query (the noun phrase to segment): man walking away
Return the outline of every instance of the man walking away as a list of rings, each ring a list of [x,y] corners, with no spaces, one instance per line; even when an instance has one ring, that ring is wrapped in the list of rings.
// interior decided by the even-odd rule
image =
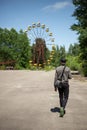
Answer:
[[[71,79],[72,78],[70,68],[66,66],[66,59],[61,59],[60,63],[61,61],[61,65],[60,66],[56,68],[54,80],[54,89],[56,92],[58,88],[60,103],[60,117],[63,117],[66,112],[65,109],[68,99],[69,95],[69,83],[68,79]],[[62,85],[61,83],[60,87],[55,85],[56,81],[58,80],[59,82],[60,78],[61,77],[62,77],[62,81],[61,79]]]

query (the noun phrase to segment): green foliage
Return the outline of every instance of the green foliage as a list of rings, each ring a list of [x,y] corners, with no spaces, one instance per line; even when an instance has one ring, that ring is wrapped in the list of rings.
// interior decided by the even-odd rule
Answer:
[[[64,46],[60,46],[60,49],[58,45],[57,45],[54,51],[53,60],[51,61],[51,65],[54,67],[56,67],[60,65],[60,60],[61,58],[65,58],[66,56],[66,51]]]
[[[87,61],[86,63],[87,59],[87,48],[86,50],[87,46],[87,0],[73,0],[73,4],[75,5],[75,10],[73,14],[74,18],[75,16],[77,21],[78,21],[77,24],[73,24],[71,27],[71,29],[77,31],[78,35],[79,33],[79,39],[78,37],[80,44],[80,54],[81,52],[80,58],[82,62],[82,69],[85,77],[86,75],[87,77],[87,66],[86,68],[87,64]]]
[[[67,56],[67,66],[69,66],[71,70],[79,70],[77,71],[81,72],[81,62],[79,60],[79,56],[69,56],[71,55]]]
[[[0,28],[0,62],[12,61],[16,61],[15,65],[14,66],[15,69],[28,68],[29,64],[29,61],[31,57],[31,49],[29,41],[27,36],[26,33],[24,33],[21,29],[19,33],[14,29],[13,28],[10,30],[6,29],[6,28],[4,29]]]
[[[76,44],[71,45],[73,44],[70,44],[68,52],[68,55],[75,56],[79,55],[80,53],[80,48],[79,44],[75,43]]]
[[[17,51],[17,64],[18,62],[20,66],[24,68],[27,68],[28,67],[31,54],[30,49],[29,42],[26,34],[21,31],[20,32],[19,36],[18,34],[18,38]]]
[[[3,66],[0,66],[0,70],[5,70],[6,66],[5,68],[5,65],[1,65]]]
[[[44,69],[45,71],[49,71],[54,69],[55,68],[51,65],[46,65]]]
[[[67,57],[66,56],[65,46],[60,46],[59,55],[60,55],[60,59],[63,58]]]
[[[37,70],[37,67],[32,65],[32,66],[29,67],[30,70]]]
[[[83,61],[82,64],[82,69],[83,73],[87,78],[87,60],[85,61]]]
[[[19,70],[23,69],[17,62],[15,66],[14,65],[14,70]]]
[[[5,29],[0,28],[0,62],[12,61],[16,61],[13,66],[14,66],[14,69],[18,69],[21,70],[21,69],[42,70],[41,66],[37,67],[37,65],[33,65],[30,63],[28,62],[31,60],[32,56],[32,46],[30,46],[30,43],[28,38],[26,34],[21,29],[20,32],[18,32],[14,29],[12,28],[11,30]],[[72,46],[71,44],[68,53],[69,54],[67,54],[64,46],[60,46],[60,48],[57,44],[57,46],[52,48],[52,52],[51,50],[50,52],[48,48],[46,48],[45,52],[45,56],[46,62],[49,58],[50,62],[51,63],[46,64],[44,68],[44,70],[48,71],[51,70],[60,65],[60,59],[66,57],[68,58],[67,64],[71,69],[76,70],[80,70],[80,66],[82,65],[84,69],[84,64],[86,63],[81,64],[81,61],[79,61],[79,56],[83,58],[84,57],[86,57],[87,56],[82,54],[84,53],[80,53],[79,49],[79,45],[80,44],[73,44]],[[83,37],[80,37],[80,41],[84,43],[80,46],[80,47],[83,51],[87,52],[87,49],[82,46],[84,44],[85,44],[85,40],[83,40],[86,35],[80,35]],[[2,66],[1,67],[0,69],[5,69],[6,65]],[[83,72],[86,73],[86,72],[87,71]]]
[[[13,42],[12,44],[13,40],[13,38],[11,43],[11,40],[12,36],[11,38],[11,32],[9,30],[5,29],[0,29],[0,40],[1,38],[0,43],[0,55],[1,53],[0,57],[0,61],[6,61],[7,59],[7,61],[12,59],[13,60],[12,50],[13,52],[12,48],[15,48],[13,46]]]
[[[79,60],[80,51],[79,47],[80,49],[79,44],[76,44],[76,43],[72,45],[71,43],[68,51],[67,53],[64,46],[60,46],[60,48],[57,46],[54,53],[53,60],[52,60],[50,65],[54,67],[56,67],[60,65],[60,59],[63,58],[67,58],[67,65],[73,70],[79,70],[80,72],[81,66],[80,68],[81,64],[80,65],[81,62]]]

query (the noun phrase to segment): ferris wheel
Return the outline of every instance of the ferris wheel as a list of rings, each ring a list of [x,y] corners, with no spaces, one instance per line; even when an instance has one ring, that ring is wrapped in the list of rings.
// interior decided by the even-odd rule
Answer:
[[[41,24],[40,22],[37,23],[33,23],[31,24],[33,25],[29,26],[28,27],[25,31],[27,34],[29,38],[31,44],[35,44],[36,39],[40,38],[44,40],[47,46],[50,45],[54,45],[54,40],[52,31],[51,33],[48,27],[47,28],[45,24]]]
[[[30,42],[33,46],[32,47],[32,62],[33,66],[35,64],[37,64],[37,66],[41,65],[43,68],[44,66],[48,61],[48,64],[51,59],[52,61],[53,56],[54,50],[53,50],[55,45],[54,44],[54,40],[52,32],[51,33],[48,27],[47,28],[45,24],[41,24],[39,21],[38,23],[34,23],[30,26],[28,26],[27,30],[24,31],[27,33],[27,34],[29,38]],[[48,45],[51,45],[52,47],[52,51],[50,57],[51,58],[47,60],[46,55],[46,53],[47,49],[46,49]]]

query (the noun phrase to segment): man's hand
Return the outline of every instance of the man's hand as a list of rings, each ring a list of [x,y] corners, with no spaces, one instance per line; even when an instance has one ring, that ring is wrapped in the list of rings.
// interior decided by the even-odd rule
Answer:
[[[57,87],[54,87],[54,91],[57,91]]]

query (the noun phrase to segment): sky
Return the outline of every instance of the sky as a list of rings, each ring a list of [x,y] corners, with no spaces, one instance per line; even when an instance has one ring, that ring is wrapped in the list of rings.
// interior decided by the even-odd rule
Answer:
[[[28,29],[28,26],[32,26],[33,23],[38,24],[38,21],[41,25],[44,24],[45,24],[45,30],[48,26],[49,30],[49,33],[52,32],[52,38],[54,38],[54,44],[58,45],[59,46],[65,46],[66,50],[68,50],[70,44],[78,43],[78,36],[76,32],[71,30],[70,27],[75,23],[76,23],[75,17],[72,17],[72,15],[75,9],[74,5],[72,4],[72,0],[0,0],[0,27],[9,29],[14,28],[18,31],[22,29],[24,31]],[[37,33],[37,28],[35,28],[33,29],[35,30],[31,29],[32,33]],[[44,32],[46,36],[46,37],[50,37],[49,34],[48,36],[46,31]],[[43,30],[40,26],[39,28],[42,34]],[[31,32],[28,31],[28,38],[29,36]],[[33,38],[34,37],[31,37],[31,41]]]

